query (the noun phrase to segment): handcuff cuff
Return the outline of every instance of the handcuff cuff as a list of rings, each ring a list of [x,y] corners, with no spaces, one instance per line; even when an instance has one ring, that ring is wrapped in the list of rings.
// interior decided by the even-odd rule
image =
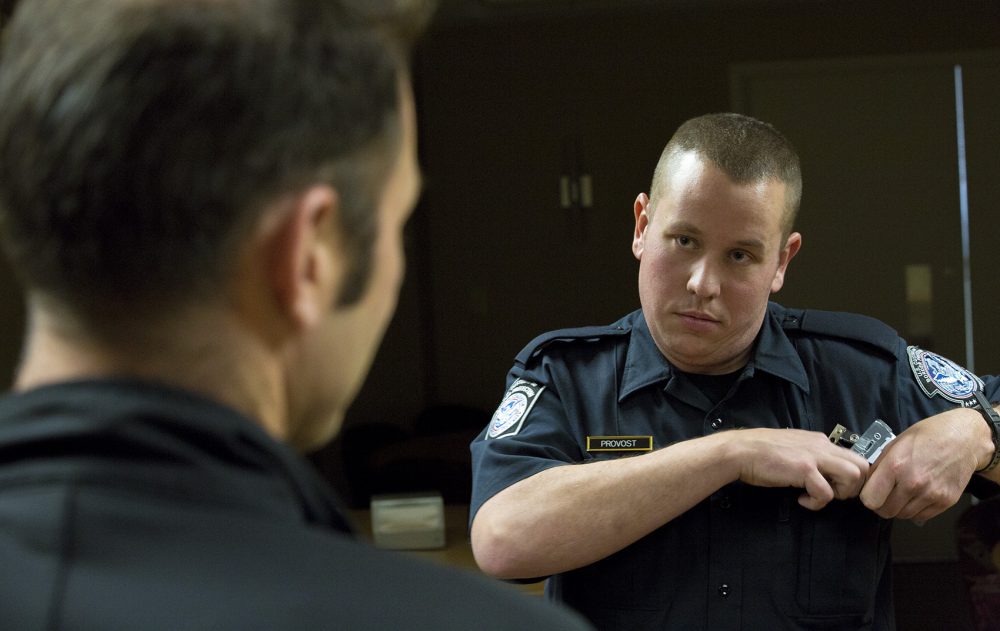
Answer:
[[[880,419],[876,419],[862,434],[850,433],[844,425],[837,424],[829,436],[832,443],[848,448],[866,459],[870,464],[874,464],[877,459],[884,449],[896,436],[888,425]],[[1000,465],[1000,417],[981,390],[975,390],[974,395],[977,403],[971,407],[981,413],[990,427],[994,449],[994,453],[990,462],[984,467],[974,472],[981,473],[990,471]]]
[[[851,450],[865,458],[869,464],[874,464],[877,459],[884,449],[896,436],[888,425],[880,419],[876,419],[862,434],[849,433],[845,426],[837,424],[829,436],[831,442]]]

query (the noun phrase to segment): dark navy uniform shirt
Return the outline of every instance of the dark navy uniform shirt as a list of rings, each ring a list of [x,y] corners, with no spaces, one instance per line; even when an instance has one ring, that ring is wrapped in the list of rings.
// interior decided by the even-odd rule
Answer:
[[[588,450],[588,436],[624,437],[612,446],[659,448],[678,441],[742,427],[800,428],[829,434],[838,423],[859,434],[876,419],[883,419],[897,434],[921,419],[957,406],[969,385],[983,387],[988,398],[996,401],[1000,383],[995,377],[981,380],[937,355],[908,346],[893,330],[877,320],[852,314],[791,310],[771,302],[748,364],[713,398],[692,378],[673,367],[657,349],[640,310],[609,326],[557,331],[538,337],[519,354],[508,378],[508,392],[489,426],[472,444],[474,479],[471,515],[491,496],[518,481],[554,466],[629,456],[637,452]],[[571,605],[604,629],[894,629],[890,578],[889,523],[867,509],[858,500],[834,501],[817,513],[803,508],[796,501],[802,490],[753,487],[737,482],[722,488],[684,514],[626,548],[594,564],[549,578],[548,594]],[[916,378],[924,365],[931,365],[931,379]],[[996,489],[992,483],[975,477],[987,492]]]

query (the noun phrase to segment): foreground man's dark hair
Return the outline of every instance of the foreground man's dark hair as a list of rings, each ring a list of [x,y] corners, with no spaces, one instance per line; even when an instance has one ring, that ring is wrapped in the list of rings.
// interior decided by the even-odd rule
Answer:
[[[0,219],[6,250],[26,287],[96,326],[120,305],[158,309],[217,295],[241,242],[265,205],[311,182],[331,183],[340,197],[340,228],[351,271],[338,302],[348,305],[363,293],[369,269],[378,185],[398,147],[399,73],[405,64],[406,36],[415,32],[429,11],[421,2],[348,3],[284,0],[127,0],[107,3],[84,0],[23,0],[7,28],[0,69]]]

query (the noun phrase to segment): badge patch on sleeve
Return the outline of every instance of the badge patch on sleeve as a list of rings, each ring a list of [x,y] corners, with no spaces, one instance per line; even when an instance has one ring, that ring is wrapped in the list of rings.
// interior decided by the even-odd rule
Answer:
[[[520,430],[525,419],[545,387],[533,382],[517,379],[510,386],[498,408],[491,419],[487,437],[493,439],[516,435]]]
[[[973,394],[984,387],[982,379],[948,359],[915,346],[908,346],[907,351],[911,369],[918,384],[928,397],[939,396],[969,408],[977,402]]]

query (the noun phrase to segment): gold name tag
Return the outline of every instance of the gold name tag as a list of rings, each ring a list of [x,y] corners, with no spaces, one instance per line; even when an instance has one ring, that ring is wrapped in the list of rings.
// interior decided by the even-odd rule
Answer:
[[[652,451],[653,447],[652,436],[587,436],[586,452],[622,452],[645,451]]]

